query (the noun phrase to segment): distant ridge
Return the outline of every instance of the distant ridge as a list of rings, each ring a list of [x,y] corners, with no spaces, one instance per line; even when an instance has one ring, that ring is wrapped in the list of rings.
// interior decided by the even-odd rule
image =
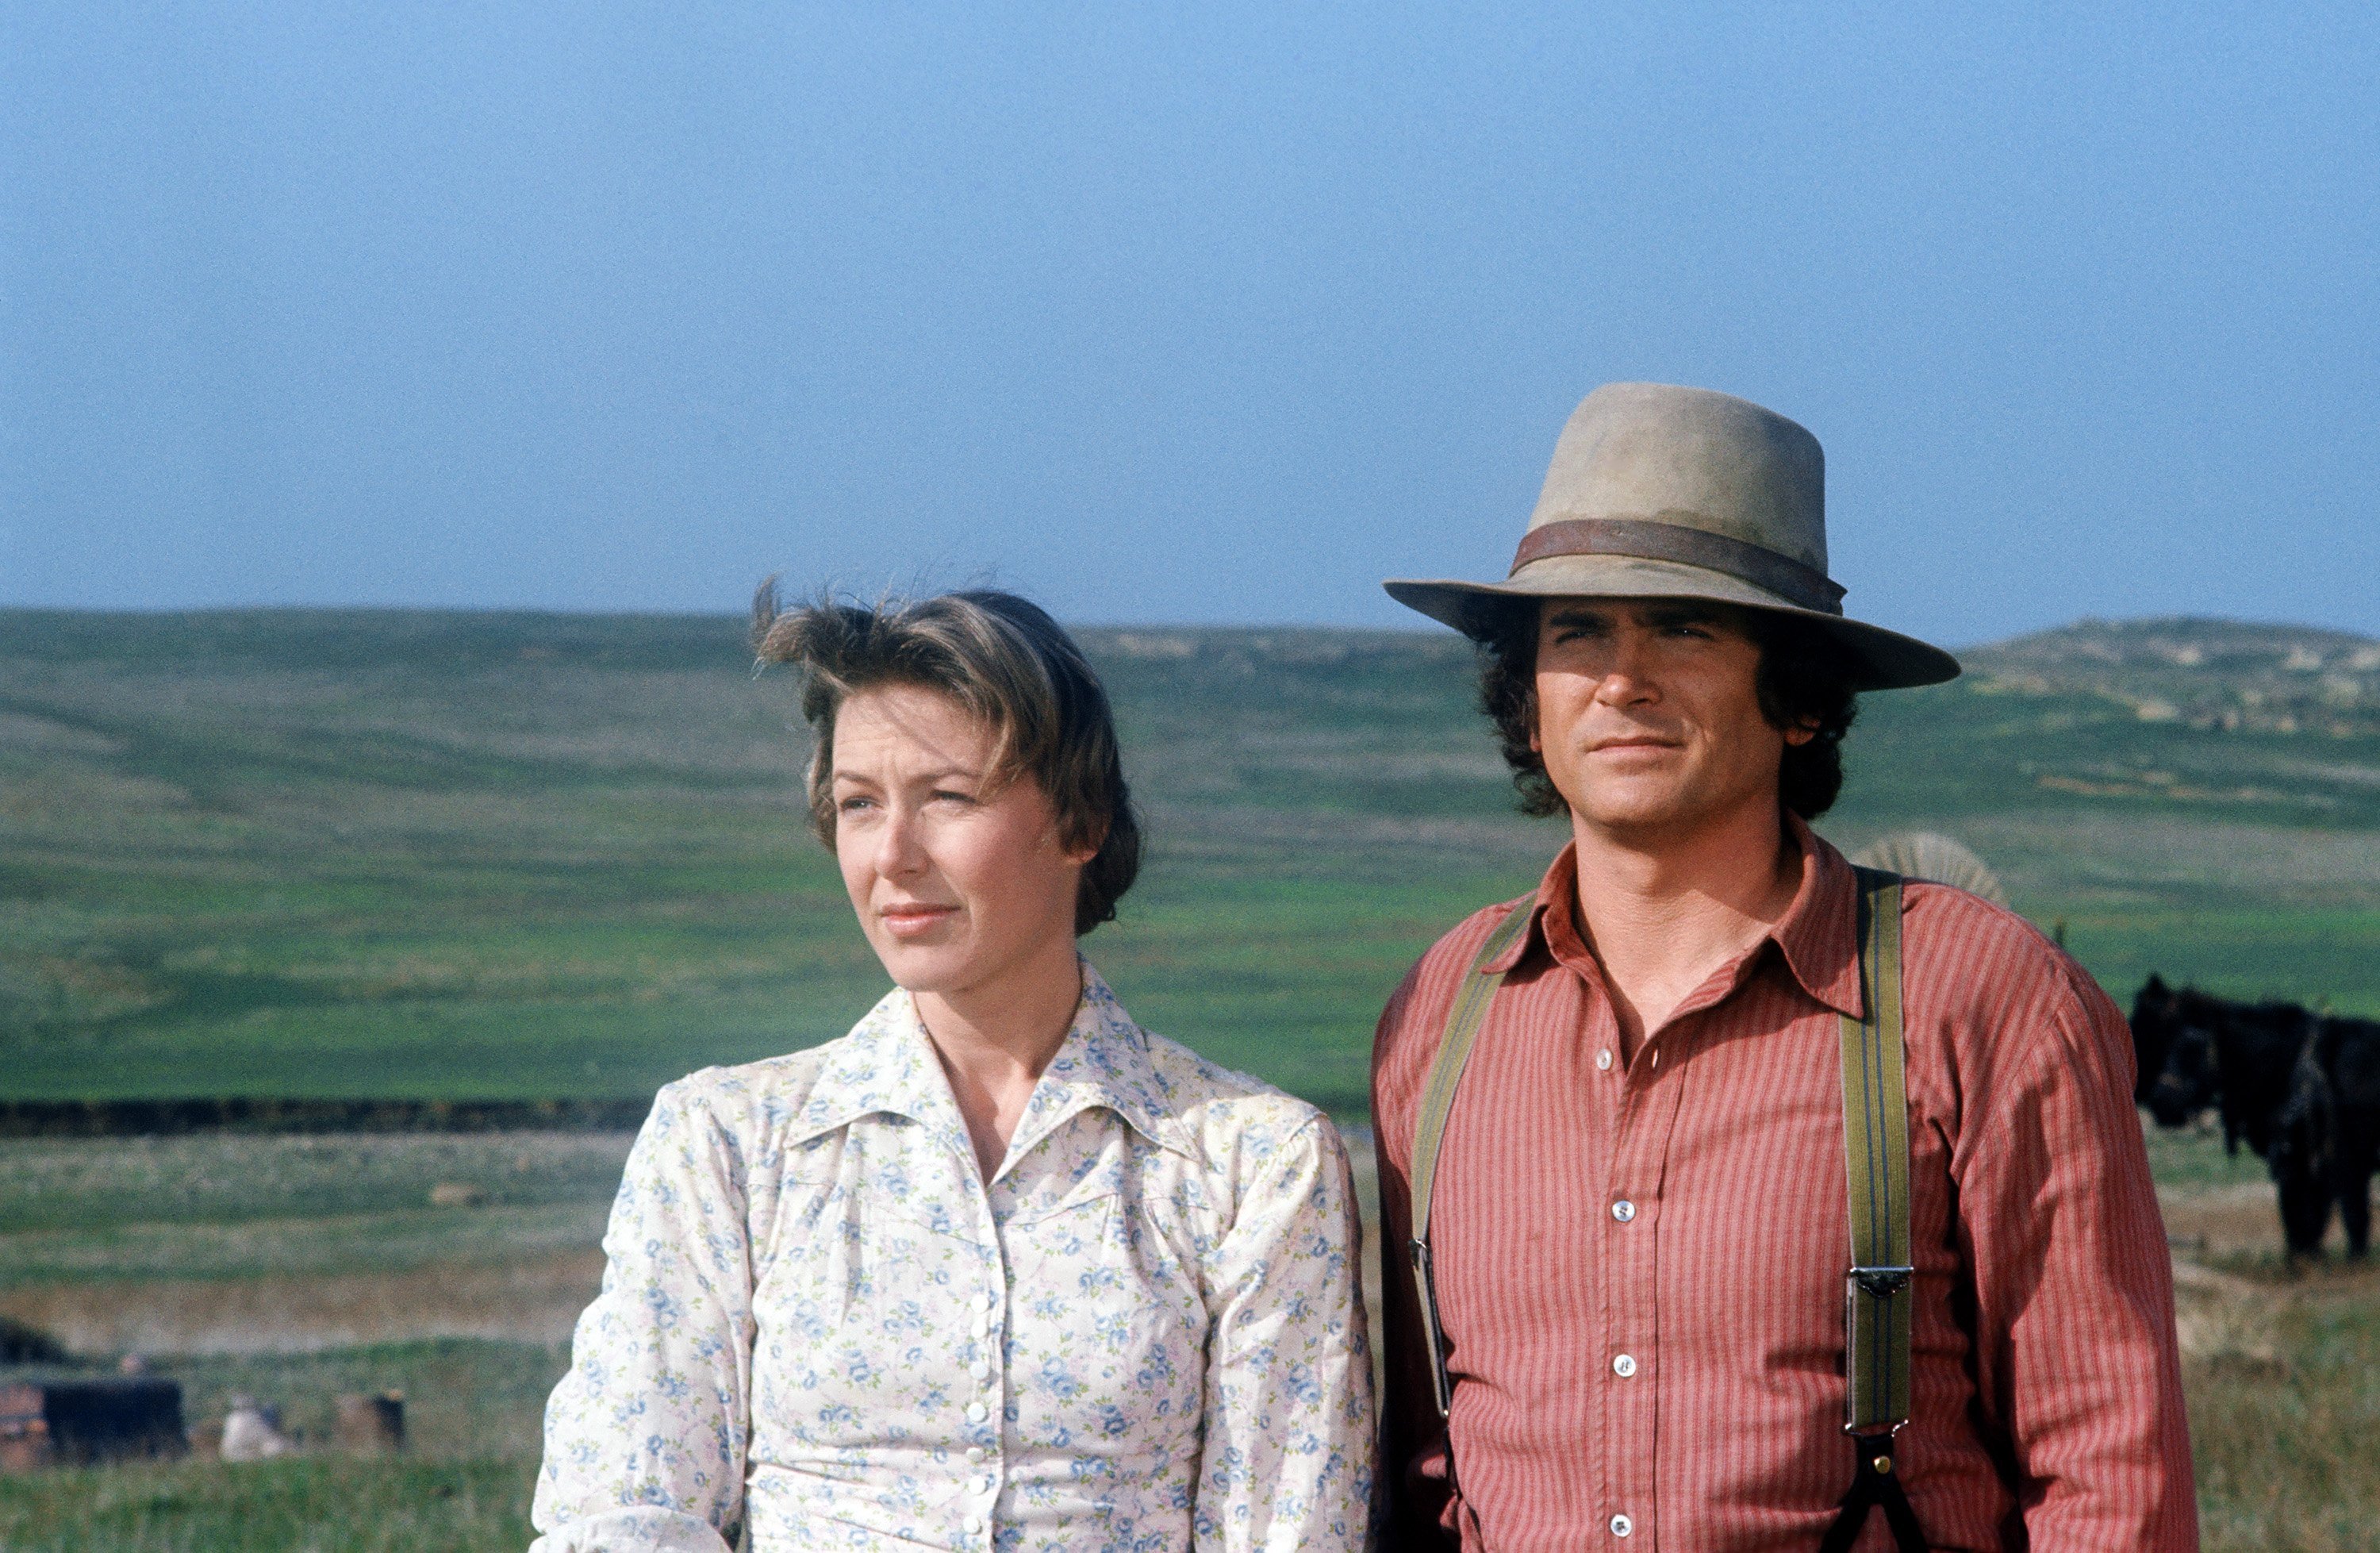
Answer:
[[[2347,737],[2380,731],[2380,639],[2323,629],[2183,617],[2115,621],[2090,619],[1966,651],[1961,654],[1976,690],[2023,694],[2086,694],[2119,702],[2144,722],[2181,722],[2196,728],[2278,734],[2320,733]]]

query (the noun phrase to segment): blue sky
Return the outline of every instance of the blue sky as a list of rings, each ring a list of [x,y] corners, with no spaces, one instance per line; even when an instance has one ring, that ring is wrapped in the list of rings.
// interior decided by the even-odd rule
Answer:
[[[103,606],[343,602],[733,611],[768,571],[802,585],[1002,581],[1080,621],[1419,623],[1378,593],[1382,575],[1500,575],[1569,409],[1598,382],[1642,377],[1729,389],[1803,420],[1828,446],[1835,566],[1854,613],[1955,644],[2095,615],[2219,613],[2380,630],[2380,11],[2356,6],[1232,6],[13,3],[0,43],[0,603]]]

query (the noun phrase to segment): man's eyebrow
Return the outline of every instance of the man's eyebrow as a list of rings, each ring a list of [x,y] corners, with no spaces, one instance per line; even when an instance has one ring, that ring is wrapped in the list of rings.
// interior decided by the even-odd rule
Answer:
[[[1608,610],[1582,605],[1573,605],[1558,607],[1550,611],[1546,618],[1546,623],[1550,625],[1597,624],[1606,622],[1610,616]]]
[[[1689,604],[1680,603],[1647,606],[1644,611],[1644,618],[1653,624],[1666,626],[1687,624],[1723,625],[1728,623],[1728,616],[1722,610]]]

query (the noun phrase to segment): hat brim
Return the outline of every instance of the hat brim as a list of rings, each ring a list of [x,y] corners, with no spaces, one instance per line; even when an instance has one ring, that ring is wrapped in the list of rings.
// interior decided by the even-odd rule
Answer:
[[[1704,599],[1793,617],[1819,628],[1850,651],[1861,670],[1856,691],[1910,688],[1949,681],[1961,674],[1961,665],[1950,654],[1918,640],[1875,626],[1800,605],[1729,574],[1683,563],[1621,556],[1586,555],[1547,557],[1525,566],[1507,582],[1493,584],[1448,580],[1390,580],[1382,585],[1396,601],[1469,635],[1479,636],[1494,612],[1514,601],[1560,597],[1669,598]]]

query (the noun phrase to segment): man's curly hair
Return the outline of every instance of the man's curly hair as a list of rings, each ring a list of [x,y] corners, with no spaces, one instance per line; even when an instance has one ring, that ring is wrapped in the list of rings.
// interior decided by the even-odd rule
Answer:
[[[1834,804],[1843,782],[1840,745],[1856,717],[1856,664],[1849,652],[1823,630],[1790,615],[1721,605],[1760,647],[1755,689],[1764,718],[1779,730],[1803,725],[1815,730],[1809,741],[1785,747],[1779,771],[1779,797],[1784,807],[1805,821],[1817,819]],[[1542,757],[1530,745],[1538,717],[1534,677],[1540,618],[1533,600],[1508,605],[1500,602],[1476,609],[1465,626],[1479,650],[1478,703],[1494,726],[1524,814],[1543,817],[1565,813],[1568,805],[1547,774]]]

